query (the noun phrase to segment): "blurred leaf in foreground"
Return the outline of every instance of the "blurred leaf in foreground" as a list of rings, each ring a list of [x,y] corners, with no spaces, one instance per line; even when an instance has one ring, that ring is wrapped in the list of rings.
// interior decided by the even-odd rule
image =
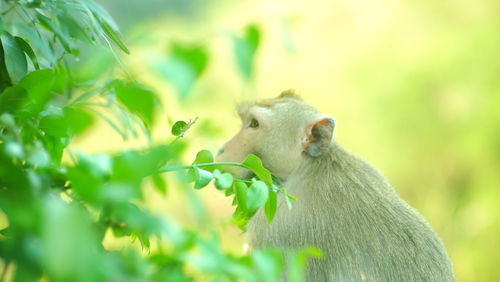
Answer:
[[[8,73],[13,81],[19,81],[27,72],[27,65],[26,56],[22,48],[18,43],[16,39],[10,33],[4,32],[1,36],[1,41],[5,57],[5,63]]]
[[[203,45],[191,44],[182,44],[177,42],[173,42],[170,49],[170,54],[166,61],[155,62],[154,66],[156,70],[168,80],[173,85],[181,100],[185,100],[189,95],[195,83],[204,72],[207,66],[209,57],[208,53]]]
[[[261,39],[261,32],[258,26],[253,23],[245,28],[245,30],[242,36],[233,35],[233,48],[237,66],[239,70],[242,75],[247,81],[251,80],[254,74],[254,65],[256,53],[259,47]]]
[[[147,127],[151,127],[153,125],[155,114],[155,108],[156,98],[155,94],[151,91],[138,84],[131,82],[121,82],[117,81],[115,87],[116,94],[119,101],[125,105],[130,111],[139,116],[144,123]]]
[[[49,69],[40,69],[42,70],[37,70],[30,73],[21,79],[21,81],[16,85],[23,87],[27,92],[27,99],[22,110],[24,117],[29,117],[34,116],[42,111],[51,98],[53,84],[56,76],[53,70]]]
[[[100,259],[97,247],[99,241],[92,227],[89,214],[79,206],[67,203],[54,197],[48,197],[45,203],[45,209],[43,229],[43,263],[50,277],[55,280],[62,281],[76,280],[81,281],[86,280],[90,281],[97,278],[98,271],[95,271],[99,267]],[[92,268],[94,271],[88,271]]]

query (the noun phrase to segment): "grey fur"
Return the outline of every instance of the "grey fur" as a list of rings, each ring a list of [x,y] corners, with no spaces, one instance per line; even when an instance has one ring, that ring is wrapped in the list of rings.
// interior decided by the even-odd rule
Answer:
[[[251,248],[277,247],[284,248],[298,248],[306,246],[314,246],[323,250],[324,257],[320,259],[310,259],[306,271],[306,281],[393,281],[413,282],[428,281],[443,282],[454,281],[452,266],[442,242],[422,216],[399,197],[378,170],[333,142],[330,146],[328,152],[316,158],[304,156],[298,168],[286,179],[283,185],[289,192],[298,198],[292,210],[288,210],[281,199],[275,220],[268,224],[261,209],[249,223],[248,240]]]
[[[325,132],[323,127],[319,132],[312,132],[309,126],[325,116],[290,91],[278,97],[246,105],[240,110],[243,122],[256,117],[262,125],[257,129],[244,127],[229,141],[224,145],[225,151],[218,156],[218,161],[241,161],[249,152],[258,155],[266,166],[283,181],[283,186],[299,199],[289,211],[281,198],[275,219],[269,225],[261,209],[250,222],[248,228],[248,241],[251,248],[256,249],[268,247],[295,248],[314,246],[323,250],[323,259],[311,259],[306,270],[306,279],[310,282],[335,281],[432,282],[443,282],[454,281],[452,266],[441,241],[429,225],[420,215],[395,193],[382,174],[369,164],[340,147],[331,135],[335,124],[330,120],[330,131]],[[233,171],[241,177],[248,176],[249,170]]]

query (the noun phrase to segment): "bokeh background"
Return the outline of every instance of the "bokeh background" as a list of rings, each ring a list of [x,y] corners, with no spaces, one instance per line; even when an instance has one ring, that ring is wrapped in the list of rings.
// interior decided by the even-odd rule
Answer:
[[[154,142],[161,143],[169,134],[171,122],[180,119],[188,120],[198,117],[196,124],[184,139],[189,143],[188,160],[201,148],[214,151],[239,128],[239,123],[234,108],[238,102],[276,96],[283,90],[293,88],[305,99],[336,120],[336,137],[339,143],[381,169],[400,195],[424,215],[444,241],[453,262],[458,281],[500,281],[500,237],[500,2],[496,0],[416,1],[372,0],[277,0],[219,1],[185,0],[100,0],[121,27],[132,54],[123,58],[123,63],[130,73],[148,84],[160,94],[167,114],[155,127]],[[229,200],[214,189],[205,189],[194,196],[183,193],[171,182],[168,199],[149,188],[148,204],[156,213],[171,218],[183,225],[193,225],[202,218],[208,218],[222,233],[223,246],[230,252],[242,253],[243,234],[229,223],[232,210]],[[176,74],[175,67],[169,64],[174,44],[200,45],[207,53],[206,69],[181,92],[175,80],[182,80],[165,74],[165,66]],[[72,150],[111,151],[126,147],[140,147],[147,144],[143,137],[124,141],[103,122],[78,141]],[[234,40],[249,25],[257,26],[261,36],[250,80],[239,74],[235,61]],[[205,210],[186,211],[186,201],[203,201]],[[110,240],[109,245],[121,243]]]

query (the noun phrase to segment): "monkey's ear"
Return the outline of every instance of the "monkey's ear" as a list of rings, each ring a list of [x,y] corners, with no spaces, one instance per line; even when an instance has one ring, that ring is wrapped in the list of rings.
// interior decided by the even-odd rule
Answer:
[[[322,155],[327,152],[331,142],[333,136],[333,132],[335,125],[334,119],[327,117],[323,117],[312,122],[307,126],[305,134],[302,143],[304,153],[312,157],[318,157]]]

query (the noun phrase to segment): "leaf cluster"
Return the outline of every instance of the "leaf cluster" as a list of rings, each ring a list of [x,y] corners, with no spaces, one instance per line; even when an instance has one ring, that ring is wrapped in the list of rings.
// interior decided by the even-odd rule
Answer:
[[[173,168],[185,151],[185,145],[181,140],[196,121],[178,121],[172,126],[173,141],[167,144],[152,145],[151,129],[155,124],[160,102],[155,92],[131,78],[118,75],[114,65],[117,50],[129,52],[122,40],[116,25],[105,10],[92,0],[1,0],[0,38],[0,260],[5,267],[0,270],[1,277],[10,276],[15,281],[170,281],[191,281],[200,277],[218,280],[277,281],[283,270],[283,251],[263,250],[237,257],[222,250],[219,236],[215,233],[208,236],[201,232],[184,228],[149,211],[144,203],[144,183],[150,180],[161,194],[167,195],[168,184],[162,173]],[[224,164],[214,162],[210,151],[200,151],[192,165],[186,167],[196,189],[201,189],[213,181],[215,188],[232,197],[236,209],[232,220],[242,229],[259,208],[264,208],[269,221],[274,217],[277,207],[277,196],[282,192],[287,203],[291,197],[273,183],[273,177],[256,156],[250,156],[243,162],[235,165],[249,169],[257,176],[252,179],[238,179],[223,170]],[[138,136],[138,130],[150,140],[149,148],[111,153],[90,154],[71,151],[72,140],[92,129],[98,117],[125,139]],[[201,47],[188,47],[177,45],[172,47],[177,60],[187,64],[197,77],[203,73],[208,61]],[[104,243],[109,236],[116,238],[128,238],[131,244],[118,250],[107,247]],[[307,252],[289,252],[289,262],[298,261],[298,270],[305,264],[298,259],[305,256]],[[63,154],[70,156],[71,162],[63,161]]]
[[[189,182],[194,182],[194,189],[200,189],[206,186],[213,180],[216,188],[225,191],[225,196],[234,196],[232,204],[236,207],[233,217],[233,223],[244,230],[248,222],[255,214],[259,208],[263,207],[267,219],[270,223],[276,214],[278,205],[277,194],[281,192],[287,205],[291,208],[290,200],[295,200],[293,196],[288,194],[284,188],[278,188],[273,181],[273,175],[263,165],[261,160],[256,156],[252,154],[247,156],[243,162],[239,163],[228,163],[214,162],[214,158],[209,150],[203,150],[198,152],[194,161],[191,166],[177,166],[168,164],[159,171],[172,171],[182,169],[188,169],[185,180]],[[245,168],[249,170],[256,176],[251,179],[238,179],[228,172],[222,172],[224,166],[237,166]]]

